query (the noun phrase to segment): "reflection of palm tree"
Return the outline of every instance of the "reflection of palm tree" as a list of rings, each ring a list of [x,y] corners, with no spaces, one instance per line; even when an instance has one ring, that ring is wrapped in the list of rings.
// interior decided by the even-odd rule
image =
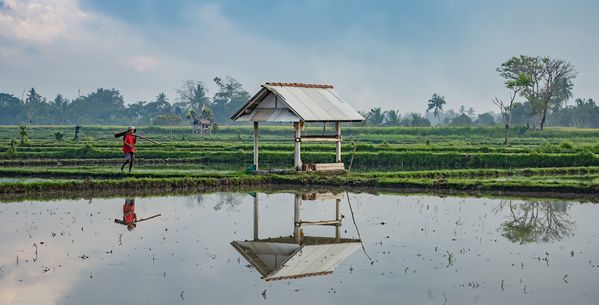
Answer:
[[[196,206],[201,207],[204,205],[205,199],[203,194],[197,194],[186,198],[187,204],[190,207],[194,207]]]
[[[228,206],[232,208],[240,204],[241,204],[243,195],[239,194],[227,193],[223,193],[225,194],[221,194],[218,203],[214,206],[214,210],[220,210],[224,205]]]
[[[506,206],[506,202],[502,202],[495,211],[500,211],[507,206],[510,212],[509,219],[501,225],[502,231],[502,235],[513,242],[517,242],[521,244],[536,242],[549,242],[558,241],[564,238],[570,237],[575,226],[575,223],[569,219],[567,212],[570,204],[563,202],[542,202],[532,201],[515,204],[510,201]]]

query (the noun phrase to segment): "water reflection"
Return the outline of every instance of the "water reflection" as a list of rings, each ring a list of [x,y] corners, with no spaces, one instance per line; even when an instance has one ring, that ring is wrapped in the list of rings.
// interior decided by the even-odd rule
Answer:
[[[137,223],[147,220],[155,218],[161,216],[161,214],[157,214],[149,217],[138,219],[135,210],[135,198],[126,198],[124,203],[122,207],[122,211],[123,215],[121,220],[118,219],[114,219],[114,222],[123,225],[127,226],[128,231],[132,231],[137,225]],[[91,198],[90,201],[91,203]]]
[[[590,304],[599,300],[596,284],[599,273],[599,241],[596,228],[599,204],[530,202],[489,198],[440,197],[420,195],[406,196],[387,194],[350,193],[349,198],[333,195],[323,199],[322,194],[258,193],[256,200],[245,193],[203,193],[196,196],[136,197],[134,211],[139,223],[144,217],[163,214],[128,233],[125,226],[114,224],[114,218],[122,221],[125,198],[94,198],[90,205],[89,199],[50,201],[29,201],[0,204],[0,304],[55,304],[59,305],[104,304],[288,304],[326,303],[331,305],[376,303],[382,304],[457,304]],[[513,227],[532,224],[538,228],[560,228],[557,235],[544,233],[521,239],[529,242],[523,245],[502,236],[506,223]],[[374,264],[358,249],[360,240],[364,240],[365,252],[372,256]],[[125,286],[127,293],[106,293],[106,291],[122,291]]]
[[[506,209],[509,211],[508,220],[501,224],[502,236],[515,243],[525,244],[526,243],[551,242],[559,241],[565,238],[572,236],[575,225],[568,214],[570,204],[565,202],[555,202],[533,201],[514,203],[511,201],[502,201],[498,207],[498,211]]]
[[[231,241],[231,245],[263,276],[261,278],[267,281],[304,278],[314,276],[332,274],[336,266],[359,248],[361,243],[360,239],[342,238],[340,230],[342,219],[339,208],[344,195],[311,193],[312,194],[294,194],[294,211],[293,234],[288,236],[259,238],[259,194],[251,194],[254,198],[253,221],[253,240]],[[303,220],[301,216],[301,208],[303,200],[316,201],[334,201],[335,207],[334,219],[313,221]],[[328,236],[308,236],[304,234],[303,226],[329,226],[335,228],[334,237]]]

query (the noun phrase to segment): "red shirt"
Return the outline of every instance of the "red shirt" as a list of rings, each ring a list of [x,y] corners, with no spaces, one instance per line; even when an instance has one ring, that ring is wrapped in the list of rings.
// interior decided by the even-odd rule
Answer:
[[[135,151],[134,147],[136,140],[135,136],[134,136],[130,134],[126,134],[124,137],[123,142],[123,151],[125,154],[130,153],[134,153]],[[131,145],[131,147],[130,147],[124,143],[127,143]]]
[[[123,206],[123,219],[126,224],[130,224],[134,222],[136,216],[134,212],[135,208],[135,204],[131,205],[126,203]]]

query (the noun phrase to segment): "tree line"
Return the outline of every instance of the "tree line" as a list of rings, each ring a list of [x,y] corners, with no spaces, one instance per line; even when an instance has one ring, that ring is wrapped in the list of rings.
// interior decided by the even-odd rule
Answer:
[[[162,92],[158,93],[155,99],[151,101],[139,101],[127,105],[123,96],[118,89],[99,88],[94,92],[69,100],[59,93],[51,100],[39,94],[35,88],[31,88],[26,92],[20,98],[9,93],[0,93],[0,124],[9,125],[22,124],[82,124],[177,125],[187,124],[192,120],[191,112],[199,113],[208,112],[215,122],[221,124],[230,122],[229,116],[251,98],[249,93],[245,91],[240,83],[231,77],[222,78],[217,77],[213,79],[217,89],[213,96],[208,96],[208,91],[203,82],[191,80],[185,81],[181,88],[176,90],[177,94],[173,102]]]
[[[523,55],[509,59],[496,69],[508,90],[508,98],[493,98],[492,102],[498,107],[499,113],[487,112],[479,114],[471,107],[460,106],[456,110],[446,109],[447,103],[445,97],[436,93],[426,102],[425,113],[402,113],[398,110],[383,110],[381,106],[362,113],[370,126],[404,126],[423,127],[436,125],[455,126],[476,126],[501,125],[505,127],[505,140],[507,144],[510,126],[517,125],[542,130],[546,125],[591,128],[599,128],[599,107],[593,99],[578,98],[572,104],[567,102],[573,98],[572,91],[577,73],[572,64],[565,60],[546,57],[533,57]],[[182,125],[191,123],[194,113],[208,114],[218,124],[233,124],[228,117],[249,100],[250,95],[237,80],[231,77],[216,77],[212,80],[218,89],[211,97],[203,81],[187,80],[177,91],[173,100],[160,91],[152,101],[139,101],[127,104],[119,90],[100,88],[86,95],[70,100],[59,94],[52,99],[41,96],[34,87],[18,97],[8,93],[0,93],[0,124],[10,125],[21,124],[91,124]]]

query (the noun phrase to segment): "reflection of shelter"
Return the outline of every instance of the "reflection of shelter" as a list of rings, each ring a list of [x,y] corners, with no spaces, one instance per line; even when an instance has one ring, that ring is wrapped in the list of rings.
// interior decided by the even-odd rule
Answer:
[[[343,170],[344,166],[341,160],[341,122],[359,122],[365,119],[350,106],[341,100],[332,85],[293,83],[267,83],[262,85],[262,89],[230,118],[235,121],[242,122],[248,121],[254,123],[254,165],[258,170],[258,153],[259,133],[258,126],[259,122],[288,122],[293,123],[295,131],[294,164],[296,171],[307,170]],[[307,164],[303,166],[301,158],[301,142],[334,142],[336,146],[336,154],[335,163]],[[320,122],[324,123],[335,122],[335,135],[302,136],[302,130],[305,123]]]
[[[306,196],[295,193],[294,212],[294,231],[292,236],[287,236],[259,239],[258,234],[258,194],[254,199],[254,237],[252,241],[234,241],[230,244],[250,263],[254,266],[266,281],[290,279],[295,279],[312,276],[331,274],[336,266],[360,247],[360,239],[353,239],[341,238],[340,234],[341,220],[339,210],[339,206],[343,196],[328,195],[324,198],[318,195]],[[318,221],[303,221],[300,216],[300,207],[303,200],[319,200],[335,198],[336,210],[335,219]],[[304,236],[302,226],[317,225],[331,226],[335,228],[335,237]]]

